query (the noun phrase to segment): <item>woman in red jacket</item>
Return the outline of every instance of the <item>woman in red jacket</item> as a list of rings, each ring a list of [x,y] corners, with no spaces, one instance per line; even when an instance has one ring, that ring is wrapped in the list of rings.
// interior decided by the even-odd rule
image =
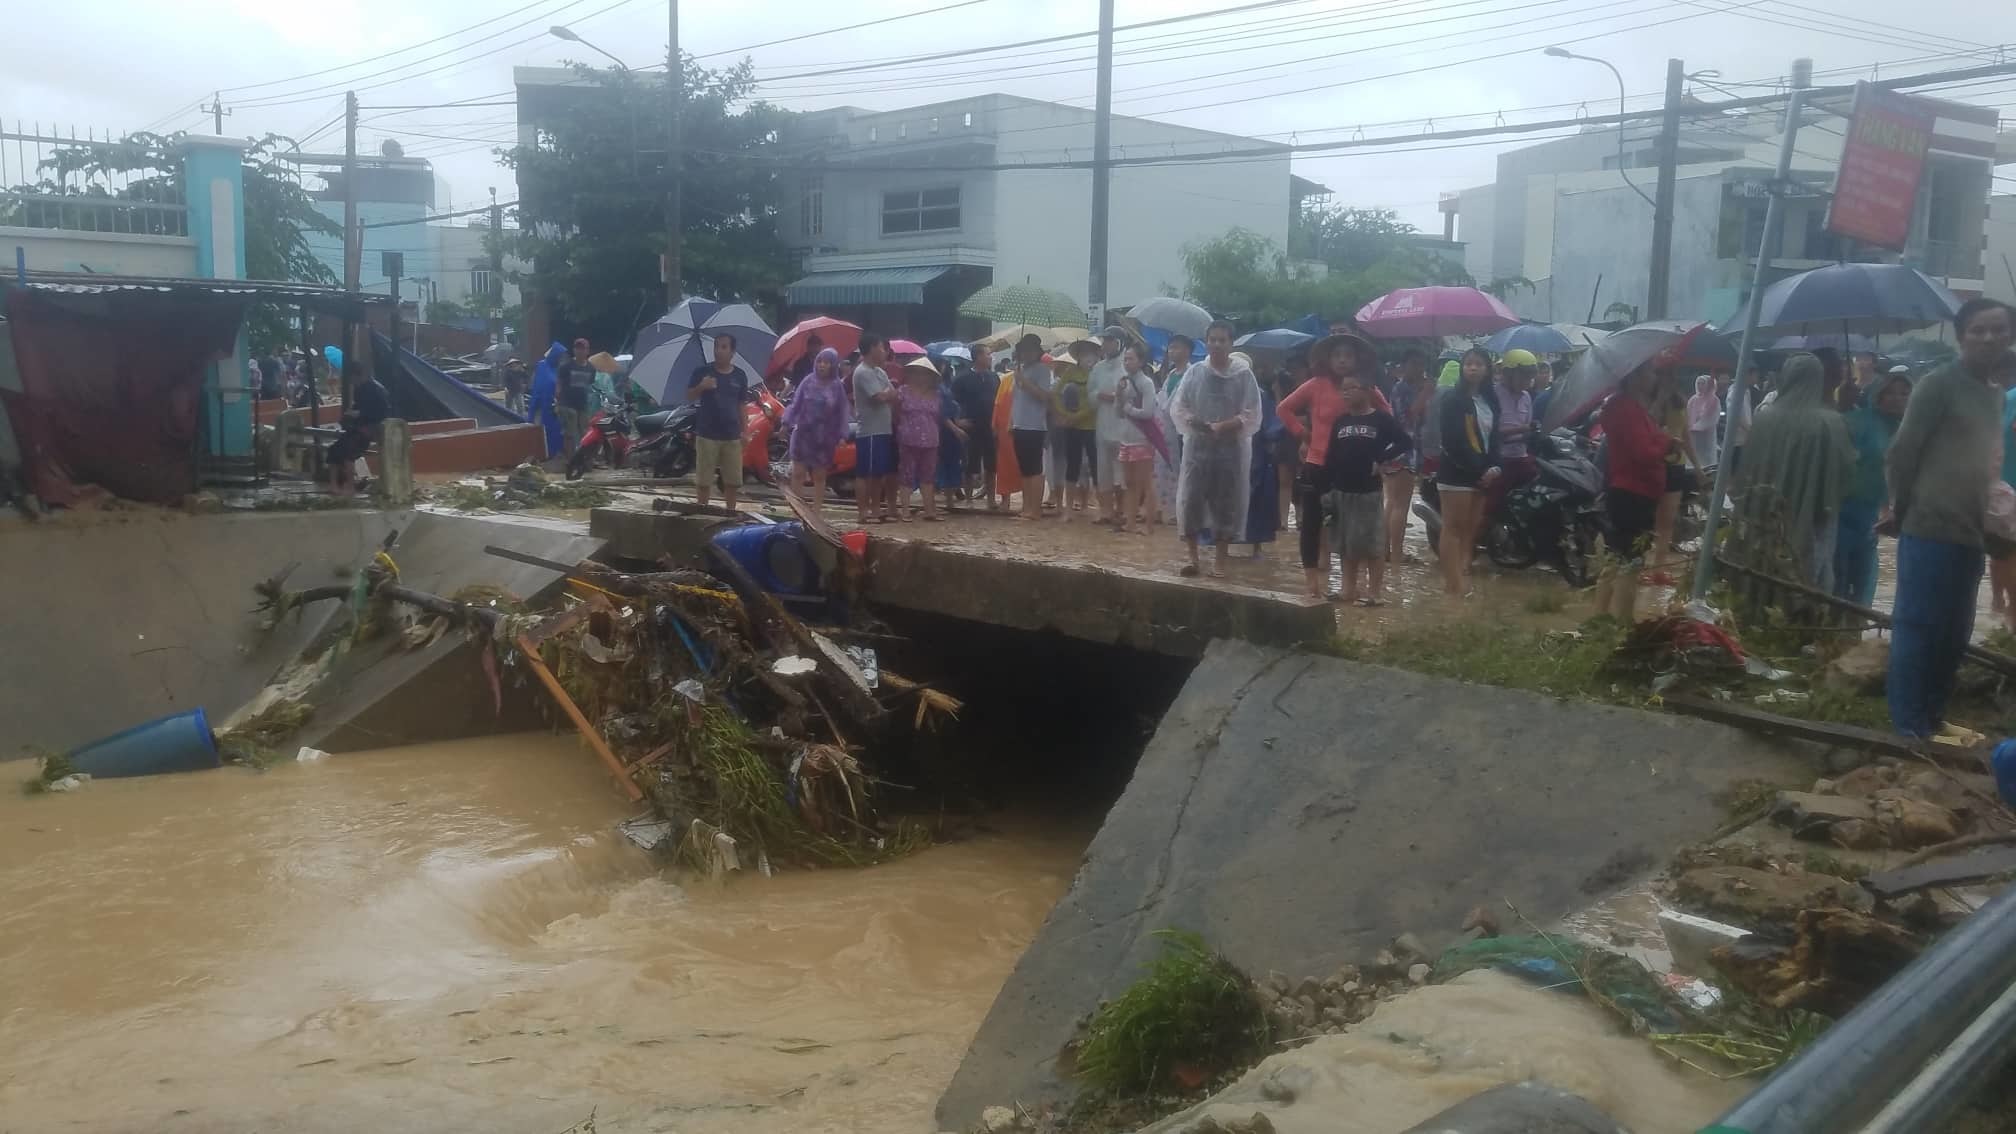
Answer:
[[[1629,623],[1634,615],[1638,559],[1645,554],[1655,523],[1659,501],[1665,490],[1667,456],[1675,440],[1653,419],[1649,408],[1656,385],[1656,371],[1650,361],[1626,376],[1616,393],[1605,403],[1599,417],[1608,444],[1605,500],[1608,523],[1607,541],[1616,562],[1599,582],[1596,597],[1599,612],[1608,612]]]

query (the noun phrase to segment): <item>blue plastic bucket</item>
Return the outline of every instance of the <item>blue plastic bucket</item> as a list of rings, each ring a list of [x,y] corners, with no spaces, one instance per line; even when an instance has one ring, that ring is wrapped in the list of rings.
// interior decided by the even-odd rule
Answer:
[[[221,767],[221,759],[204,710],[199,708],[140,724],[76,749],[69,756],[76,769],[97,778],[113,778],[210,769]]]
[[[821,581],[819,569],[801,543],[803,524],[796,522],[779,524],[749,523],[723,529],[711,537],[711,542],[731,555],[767,592],[786,595],[806,595],[818,593]]]
[[[2016,739],[2005,739],[1996,745],[1992,754],[1992,769],[2003,801],[2016,808]]]

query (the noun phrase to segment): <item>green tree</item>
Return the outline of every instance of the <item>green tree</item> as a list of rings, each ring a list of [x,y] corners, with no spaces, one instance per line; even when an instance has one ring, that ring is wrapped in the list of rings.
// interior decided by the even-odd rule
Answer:
[[[0,223],[20,226],[186,235],[186,213],[179,210],[93,208],[95,202],[178,203],[187,200],[183,160],[179,152],[184,135],[141,132],[110,142],[83,142],[59,147],[39,163],[36,181],[15,186],[14,191],[75,198],[77,205],[17,201],[0,205]],[[243,156],[245,256],[247,278],[331,284],[339,281],[309,248],[306,232],[339,235],[342,228],[316,210],[291,167],[276,160],[277,152],[294,147],[293,140],[272,133],[252,143]],[[255,354],[279,348],[295,341],[288,311],[260,303],[248,312],[248,335]]]
[[[1184,296],[1214,312],[1232,318],[1243,330],[1279,326],[1311,313],[1327,318],[1347,317],[1371,300],[1394,289],[1426,284],[1420,265],[1405,258],[1388,258],[1356,268],[1293,261],[1271,240],[1245,229],[1234,229],[1224,235],[1183,249],[1187,279]]]
[[[578,67],[606,96],[557,99],[539,117],[539,142],[499,152],[504,164],[516,171],[519,185],[518,229],[505,235],[506,250],[526,267],[512,272],[511,280],[551,301],[556,323],[600,341],[620,342],[635,326],[640,314],[653,316],[663,308],[659,258],[665,246],[663,81],[629,72]],[[776,309],[794,266],[778,234],[779,165],[775,159],[776,138],[789,113],[753,97],[755,85],[749,62],[718,70],[698,66],[689,55],[684,68],[686,95],[682,117],[682,280],[686,293],[749,302]]]
[[[1389,209],[1342,206],[1305,198],[1290,228],[1289,253],[1297,259],[1321,262],[1334,271],[1359,272],[1381,267],[1417,277],[1417,282],[1403,286],[1470,285],[1473,281],[1463,267],[1423,245],[1418,230]]]

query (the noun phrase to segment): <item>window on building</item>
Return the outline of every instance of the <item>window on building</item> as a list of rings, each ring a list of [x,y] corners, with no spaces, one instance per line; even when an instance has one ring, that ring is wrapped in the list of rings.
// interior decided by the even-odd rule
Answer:
[[[961,225],[959,187],[953,186],[944,188],[890,192],[884,193],[882,201],[882,234],[889,235],[957,230]]]
[[[473,268],[470,272],[470,293],[472,297],[486,301],[491,297],[493,277],[491,271],[487,268]]]
[[[962,119],[962,126],[965,128],[971,128],[973,124],[973,114],[969,111],[963,114]]]
[[[907,121],[898,124],[898,139],[907,138]]]
[[[935,134],[939,132],[940,128],[940,119],[934,116],[930,119],[929,132]]]
[[[872,125],[868,129],[868,141],[872,143],[878,140],[879,127]]]
[[[800,203],[801,235],[808,237],[823,236],[823,178],[813,177],[805,180],[802,186]]]

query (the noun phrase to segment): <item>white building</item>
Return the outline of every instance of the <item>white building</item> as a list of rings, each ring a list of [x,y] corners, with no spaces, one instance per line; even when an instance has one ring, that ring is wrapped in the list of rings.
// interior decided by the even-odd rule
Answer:
[[[1988,218],[1985,295],[2016,304],[2016,194],[2003,194],[1991,198]]]
[[[1495,182],[1454,194],[1467,271],[1480,281],[1522,276],[1536,283],[1533,292],[1512,294],[1507,300],[1522,316],[1550,321],[1582,322],[1644,312],[1649,285],[1652,208],[1646,199],[1656,192],[1658,122],[1648,120],[1619,129],[1611,124],[1499,155]],[[1759,250],[1770,181],[1776,164],[1783,111],[1768,109],[1712,117],[1682,118],[1667,316],[1724,322],[1739,312]],[[1933,150],[1920,188],[1913,234],[1901,258],[1964,294],[1979,294],[1987,284],[1988,192],[1994,162]],[[1878,259],[1879,250],[1860,248],[1825,231],[1825,219],[1843,143],[1844,117],[1812,109],[1798,136],[1792,172],[1800,191],[1788,198],[1781,239],[1772,264],[1777,276],[1845,260]],[[1989,120],[1966,127],[1994,138],[1993,110],[1955,107],[1955,113]],[[1995,161],[2016,161],[2016,135],[2004,134]],[[1830,102],[1830,110],[1847,111],[1846,97]]]
[[[1092,155],[1094,113],[1084,108],[995,94],[886,112],[844,107],[802,115],[784,132],[783,145],[825,169],[788,179],[781,236],[803,256],[803,275],[788,288],[787,303],[798,314],[833,313],[886,333],[938,338],[983,329],[960,323],[954,313],[960,301],[986,283],[1034,283],[1085,302],[1088,288],[1092,174],[1086,168],[1016,169],[998,167],[1088,160]],[[1292,206],[1289,150],[1283,145],[1137,118],[1114,116],[1111,137],[1113,158],[1202,158],[1234,151],[1247,156],[1180,164],[1122,165],[1112,169],[1107,304],[1121,307],[1183,286],[1182,248],[1242,226],[1285,246]]]

